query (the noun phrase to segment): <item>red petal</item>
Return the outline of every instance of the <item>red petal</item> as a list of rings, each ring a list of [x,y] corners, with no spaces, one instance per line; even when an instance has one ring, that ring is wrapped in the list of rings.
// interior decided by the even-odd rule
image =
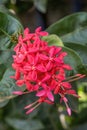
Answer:
[[[19,86],[22,86],[24,84],[24,80],[17,80],[16,84]]]
[[[57,54],[63,49],[61,47],[57,47],[55,51],[55,54]]]
[[[38,52],[34,60],[34,64],[36,65],[38,61],[39,57]]]
[[[46,72],[46,69],[43,64],[41,64],[37,66],[37,69],[42,72]]]
[[[38,87],[40,86],[36,85],[34,87],[33,85],[33,90],[36,91],[40,88]]]
[[[68,70],[72,70],[72,67],[69,65],[65,64],[64,63],[63,68]]]
[[[48,32],[43,31],[39,33],[41,36],[47,36],[48,34]]]
[[[28,60],[30,64],[34,64],[34,57],[31,55],[26,56],[28,57]]]
[[[67,94],[76,94],[76,91],[74,90],[67,90]]]
[[[71,116],[71,110],[68,106],[67,111],[68,115]]]
[[[15,78],[17,81],[20,77],[20,72],[17,70],[16,69]]]
[[[26,114],[30,114],[34,109],[35,108],[32,108],[26,112]]]
[[[41,26],[39,27],[34,31],[37,33],[41,31],[42,30]]]
[[[36,95],[36,96],[40,97],[45,95],[46,92],[43,90],[39,91],[38,91]]]
[[[52,47],[49,52],[50,53],[50,57],[52,57],[55,51],[55,49],[56,48]]]
[[[54,97],[52,93],[53,92],[47,92],[47,95],[48,99],[52,101],[53,102],[54,101]]]
[[[56,57],[58,58],[54,58],[55,62],[57,62],[61,64],[62,62],[63,64],[62,60],[59,59],[61,58]]]
[[[46,67],[48,71],[52,69],[53,65],[50,61],[49,61],[47,65],[46,66]]]
[[[67,82],[63,82],[62,85],[63,87],[68,89],[72,87],[70,83]]]
[[[43,101],[49,104],[54,104],[54,103],[48,100]]]
[[[48,57],[46,55],[40,54],[39,57],[43,60],[48,60]]]
[[[23,69],[29,71],[32,69],[30,65],[31,64],[26,64]]]
[[[37,80],[37,73],[34,69],[31,74],[32,80]]]
[[[25,55],[23,54],[19,54],[17,58],[16,59],[17,63],[19,63],[23,62],[24,58],[25,60]]]
[[[32,90],[32,86],[34,85],[31,85],[27,80],[26,84],[26,88],[29,92],[30,91]]]
[[[26,35],[30,32],[29,28],[25,28],[24,33],[24,35]]]
[[[62,52],[58,57],[62,60],[67,54],[66,52]]]
[[[42,82],[49,80],[51,76],[47,74],[42,80]]]

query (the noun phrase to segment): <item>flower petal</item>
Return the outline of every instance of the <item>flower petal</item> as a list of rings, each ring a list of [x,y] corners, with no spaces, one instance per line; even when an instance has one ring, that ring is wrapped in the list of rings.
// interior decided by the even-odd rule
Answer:
[[[62,85],[63,87],[68,89],[72,88],[71,84],[67,82],[62,82]]]
[[[40,59],[44,60],[48,60],[49,59],[46,55],[42,54],[39,55]]]
[[[40,97],[45,95],[46,92],[43,90],[39,91],[38,91],[36,95],[36,96]]]
[[[39,70],[41,72],[46,72],[47,71],[44,65],[42,64],[40,64],[36,67],[38,71]]]
[[[71,116],[71,110],[68,106],[67,111],[68,115]]]
[[[54,101],[54,97],[52,93],[53,92],[48,91],[50,92],[47,92],[47,95],[48,99],[52,101],[53,102]]]
[[[64,64],[62,67],[67,70],[72,70],[72,67],[70,65]]]
[[[47,74],[42,80],[42,82],[44,82],[50,79],[51,75]]]
[[[37,80],[37,73],[34,69],[31,74],[32,80]]]
[[[47,70],[50,71],[51,70],[53,66],[52,62],[49,61],[46,66]]]
[[[24,84],[24,80],[17,80],[16,84],[19,86],[22,86]]]
[[[52,47],[51,48],[49,52],[51,58],[54,54],[55,50],[55,49],[56,48]]]

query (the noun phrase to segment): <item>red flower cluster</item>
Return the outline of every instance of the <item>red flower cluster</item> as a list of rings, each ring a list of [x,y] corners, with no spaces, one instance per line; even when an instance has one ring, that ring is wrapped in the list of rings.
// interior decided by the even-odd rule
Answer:
[[[64,101],[65,104],[67,109],[68,114],[71,115],[71,110],[68,105],[66,95],[69,94],[78,97],[75,91],[76,90],[73,90],[71,85],[70,82],[75,79],[71,79],[74,78],[76,78],[77,79],[82,77],[81,73],[74,76],[66,78],[65,70],[69,70],[68,71],[72,69],[69,65],[64,63],[64,58],[67,54],[66,52],[62,52],[62,48],[60,47],[52,46],[48,46],[48,43],[40,38],[42,38],[42,36],[47,36],[48,34],[47,32],[41,31],[41,29],[40,27],[35,30],[35,33],[30,33],[29,29],[27,27],[24,31],[24,34],[19,36],[18,40],[18,44],[15,46],[14,50],[16,53],[17,54],[13,55],[14,62],[12,65],[13,69],[15,69],[15,76],[12,77],[16,80],[17,80],[16,83],[19,87],[26,85],[26,92],[18,91],[14,91],[13,94],[21,95],[27,93],[34,92],[32,91],[36,92],[36,96],[38,97],[38,100],[24,108],[29,110],[25,113],[29,114],[31,112],[43,102],[45,102],[49,104],[53,104],[54,102],[54,93],[56,96],[56,94],[60,95],[60,101]]]

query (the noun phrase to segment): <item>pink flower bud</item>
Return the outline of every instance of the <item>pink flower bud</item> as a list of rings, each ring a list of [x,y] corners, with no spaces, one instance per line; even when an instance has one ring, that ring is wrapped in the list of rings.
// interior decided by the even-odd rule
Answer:
[[[71,116],[71,110],[68,106],[67,111],[68,115]]]
[[[22,95],[24,93],[21,91],[15,91],[13,92],[12,93],[12,94],[17,95]]]
[[[35,108],[32,108],[26,112],[26,114],[30,114],[34,109]]]

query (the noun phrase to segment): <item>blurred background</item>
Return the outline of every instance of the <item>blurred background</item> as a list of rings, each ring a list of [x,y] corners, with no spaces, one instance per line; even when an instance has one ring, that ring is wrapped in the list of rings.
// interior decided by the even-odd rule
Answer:
[[[56,1],[52,0],[0,0],[0,6],[7,8],[12,12],[16,14],[16,16],[18,16],[19,17],[21,21],[25,28],[27,26],[32,30],[33,30],[38,26],[42,26],[43,28],[44,29],[61,18],[72,13],[82,11],[87,11],[87,0],[54,0]]]
[[[4,107],[0,109],[0,130],[83,130],[87,130],[87,83],[83,83],[77,84],[77,89],[78,93],[81,97],[77,102],[78,105],[75,104],[73,99],[72,103],[73,109],[74,110],[75,108],[76,114],[73,110],[72,116],[70,118],[67,114],[65,108],[64,108],[60,105],[54,106],[56,105],[51,106],[44,104],[39,108],[29,115],[25,115],[25,111],[23,110],[24,106],[33,101],[34,100],[33,95],[20,96],[15,99],[11,99],[8,104]],[[31,31],[34,31],[37,26],[42,26],[43,31],[44,30],[50,25],[67,15],[77,12],[83,11],[87,12],[87,0],[0,0],[0,11],[2,11],[7,12],[8,10],[12,13],[18,18],[25,28],[25,27],[29,27]]]

